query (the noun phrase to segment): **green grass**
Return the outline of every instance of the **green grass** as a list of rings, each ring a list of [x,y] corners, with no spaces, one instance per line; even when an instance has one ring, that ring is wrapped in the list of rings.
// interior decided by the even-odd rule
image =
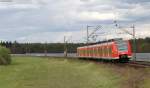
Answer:
[[[144,82],[144,84],[140,87],[143,88],[149,88],[150,86],[150,78],[147,78]]]
[[[148,72],[148,75],[143,82],[143,84],[141,84],[141,88],[150,88],[150,68],[145,70]]]
[[[60,58],[59,59],[53,58],[48,58],[50,59],[39,57],[12,57],[12,64],[8,66],[0,66],[0,88],[119,88],[120,84],[119,86],[120,79],[118,75],[113,72],[113,70],[108,68],[103,65],[97,65],[91,62],[76,60],[71,60]]]

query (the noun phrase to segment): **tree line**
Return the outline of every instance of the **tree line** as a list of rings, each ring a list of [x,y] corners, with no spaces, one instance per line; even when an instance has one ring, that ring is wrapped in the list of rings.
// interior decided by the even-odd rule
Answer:
[[[82,46],[85,44],[83,43],[66,43],[68,44],[62,43],[19,43],[16,41],[12,42],[8,41],[4,42],[5,41],[1,41],[0,44],[0,45],[10,49],[11,53],[13,54],[17,54],[32,53],[62,53],[64,52],[64,48],[68,47],[67,48],[67,51],[70,53],[74,53],[76,52],[76,48],[80,46]]]
[[[139,53],[150,53],[150,37],[145,38],[144,39],[142,38],[136,39],[136,52]],[[134,47],[133,40],[130,40],[130,41],[132,45],[131,48],[132,46],[132,51],[133,49],[133,45]]]
[[[66,43],[68,44],[62,43],[19,43],[16,41],[12,42],[8,41],[2,41],[1,40],[0,45],[10,49],[11,53],[16,54],[32,53],[63,53],[65,48],[67,47],[68,54],[69,53],[76,53],[77,49],[77,47],[87,45],[83,43]],[[149,53],[150,51],[150,37],[149,37],[142,39],[143,38],[136,39],[136,52],[141,53]],[[133,48],[133,40],[130,40],[132,46]]]

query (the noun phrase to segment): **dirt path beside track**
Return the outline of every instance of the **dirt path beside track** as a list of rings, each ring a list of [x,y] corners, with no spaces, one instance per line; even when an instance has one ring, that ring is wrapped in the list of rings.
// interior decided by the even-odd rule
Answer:
[[[121,78],[122,78],[121,84],[121,88],[145,88],[144,85],[145,85],[145,81],[149,80],[150,76],[150,68],[139,68],[127,66],[122,66],[118,65],[120,66],[116,65],[112,65],[112,69],[117,73],[119,73]]]

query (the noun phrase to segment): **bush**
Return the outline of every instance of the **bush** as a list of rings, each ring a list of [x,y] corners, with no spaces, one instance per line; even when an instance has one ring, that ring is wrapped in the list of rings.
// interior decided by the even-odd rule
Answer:
[[[0,46],[0,65],[7,65],[11,63],[11,59],[10,50],[4,47]]]

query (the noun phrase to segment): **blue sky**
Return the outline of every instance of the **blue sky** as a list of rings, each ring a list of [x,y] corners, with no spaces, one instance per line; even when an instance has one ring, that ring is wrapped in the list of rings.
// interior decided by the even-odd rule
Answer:
[[[129,34],[125,34],[120,30],[114,27],[113,20],[117,20],[120,25],[120,26],[124,26],[125,29],[131,32],[132,32],[131,28],[127,28],[134,24],[136,27],[136,36],[137,38],[142,37],[142,38],[150,36],[150,2],[149,0],[5,0],[7,1],[12,1],[10,2],[0,2],[0,40],[16,41],[14,40],[16,40],[20,42],[63,42],[64,35],[65,37],[66,35],[68,39],[69,37],[70,42],[84,42],[86,37],[86,26],[89,25],[95,26],[100,25],[103,27],[99,30],[99,33],[105,33],[96,38],[98,39],[96,40],[100,40],[119,37],[128,38],[132,38]],[[90,32],[95,29],[94,28],[90,28]]]

